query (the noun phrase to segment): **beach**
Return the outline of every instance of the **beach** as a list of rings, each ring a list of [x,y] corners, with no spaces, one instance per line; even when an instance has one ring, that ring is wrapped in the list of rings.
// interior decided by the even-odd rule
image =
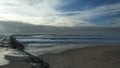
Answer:
[[[93,47],[81,48],[71,49],[64,51],[60,53],[52,53],[40,55],[39,57],[48,63],[49,63],[50,67],[51,68],[120,68],[120,47],[118,44],[117,46],[113,45],[114,46],[99,46]],[[10,63],[6,65],[2,66],[0,66],[0,68],[32,68],[30,67],[32,66],[24,61],[28,58],[24,57],[18,57],[10,56],[6,55],[5,58],[10,61]]]

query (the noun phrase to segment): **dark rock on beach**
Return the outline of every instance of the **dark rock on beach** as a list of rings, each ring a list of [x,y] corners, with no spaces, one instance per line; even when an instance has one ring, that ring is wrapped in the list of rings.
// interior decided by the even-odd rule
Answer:
[[[52,53],[40,55],[39,57],[45,61],[49,63],[50,67],[51,68],[120,68],[120,46],[99,46],[95,47],[81,48],[67,50],[63,52],[59,53]],[[26,62],[26,59],[28,58],[24,57],[20,57],[6,56],[5,58],[10,61],[10,64],[2,66],[0,66],[0,68],[31,68],[31,65]]]

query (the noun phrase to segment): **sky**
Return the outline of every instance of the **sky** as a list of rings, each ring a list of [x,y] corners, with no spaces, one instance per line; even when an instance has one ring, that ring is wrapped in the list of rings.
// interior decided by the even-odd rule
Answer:
[[[65,27],[61,26],[63,27],[59,26],[60,27],[56,26],[42,25],[35,25],[27,23],[18,22],[14,21],[0,21],[0,37],[2,33],[2,35],[10,36],[8,35],[21,34],[72,34],[87,35],[120,35],[120,27],[105,27],[107,26],[103,27],[95,27],[91,26],[83,27],[85,26],[81,27],[83,26],[68,27],[64,26]]]
[[[44,25],[61,26],[120,26],[120,0],[0,0],[0,20],[2,21],[14,21],[31,24],[36,25]],[[11,23],[13,22],[9,22]]]

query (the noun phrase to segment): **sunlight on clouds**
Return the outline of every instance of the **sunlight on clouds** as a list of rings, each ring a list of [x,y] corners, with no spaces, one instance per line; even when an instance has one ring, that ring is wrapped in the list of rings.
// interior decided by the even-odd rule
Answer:
[[[5,8],[5,6],[0,4],[0,14],[4,14],[3,13],[7,11]],[[2,15],[0,15],[0,16],[1,16]]]
[[[0,0],[0,20],[11,21],[20,21],[26,23],[28,23],[36,25],[46,25],[63,26],[95,26],[95,24],[94,24],[90,21],[88,20],[93,19],[96,17],[104,16],[108,15],[107,16],[116,14],[120,12],[120,3],[111,4],[107,5],[102,5],[97,7],[90,10],[81,11],[67,12],[59,10],[56,10],[56,6],[59,6],[64,5],[68,2],[67,1],[59,0],[8,0],[10,1],[6,0]],[[68,15],[71,14],[75,14],[71,16]]]
[[[0,8],[1,12],[2,11],[4,10],[4,6],[1,5]]]
[[[20,21],[25,23],[29,23],[35,25],[48,25],[61,26],[75,26],[77,25],[82,26],[86,26],[88,25],[91,26],[95,25],[86,21],[80,20],[74,19],[76,18],[66,17],[54,16],[52,16],[48,17],[50,16],[46,17],[41,17],[43,16],[39,17],[41,16],[37,17],[27,16],[22,16],[18,14],[8,14],[10,15],[6,14],[7,15],[3,14],[5,15],[1,16],[9,21],[10,20],[16,21]]]

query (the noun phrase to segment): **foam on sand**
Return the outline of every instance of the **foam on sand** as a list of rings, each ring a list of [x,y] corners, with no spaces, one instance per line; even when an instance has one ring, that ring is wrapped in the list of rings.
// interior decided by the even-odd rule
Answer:
[[[0,66],[3,65],[9,64],[9,61],[5,59],[5,55],[6,55],[11,51],[9,51],[5,48],[0,48]]]

